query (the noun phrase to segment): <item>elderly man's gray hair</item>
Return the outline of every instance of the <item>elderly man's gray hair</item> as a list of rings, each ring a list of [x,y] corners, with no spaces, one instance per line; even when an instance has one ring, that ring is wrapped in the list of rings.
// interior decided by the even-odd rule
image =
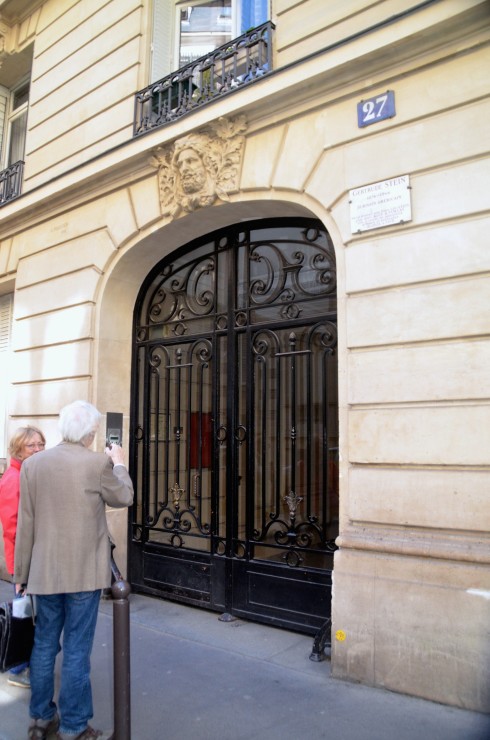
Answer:
[[[100,412],[91,404],[85,401],[77,400],[66,406],[61,410],[59,418],[59,427],[63,440],[68,442],[77,443],[83,442],[96,433],[100,422],[101,416]]]

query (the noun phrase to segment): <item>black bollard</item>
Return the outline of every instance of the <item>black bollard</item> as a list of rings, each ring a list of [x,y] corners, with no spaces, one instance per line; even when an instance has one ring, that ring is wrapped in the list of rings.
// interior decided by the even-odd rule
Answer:
[[[130,637],[129,602],[130,584],[121,578],[114,581],[111,588],[113,600],[113,633],[114,655],[114,733],[111,740],[131,740],[131,708],[130,685]]]

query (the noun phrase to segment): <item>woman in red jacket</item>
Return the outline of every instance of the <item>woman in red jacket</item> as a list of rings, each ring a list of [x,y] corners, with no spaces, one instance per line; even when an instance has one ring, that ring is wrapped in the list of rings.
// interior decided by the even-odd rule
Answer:
[[[22,461],[45,448],[45,438],[42,432],[34,426],[26,426],[17,429],[10,441],[9,452],[11,458],[10,465],[0,480],[0,518],[3,529],[5,560],[8,572],[12,575],[14,571],[14,556],[20,488],[20,472]],[[12,669],[9,674],[8,683],[12,685],[28,688],[30,687],[29,670],[27,663]]]

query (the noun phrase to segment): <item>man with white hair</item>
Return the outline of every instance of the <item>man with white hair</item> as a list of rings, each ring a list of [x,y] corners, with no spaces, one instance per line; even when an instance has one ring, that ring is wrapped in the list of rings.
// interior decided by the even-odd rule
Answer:
[[[60,740],[102,738],[103,733],[87,725],[93,714],[90,674],[90,659],[101,591],[111,585],[110,543],[105,511],[106,503],[112,507],[128,507],[133,501],[133,486],[125,465],[122,448],[114,444],[102,454],[89,450],[99,426],[101,415],[95,407],[84,401],[76,401],[60,411],[59,426],[62,438],[61,443],[26,460],[21,469],[21,488],[18,527],[15,550],[15,583],[26,584],[28,593],[37,595],[37,609],[35,639],[31,659],[31,689],[29,739],[42,740],[59,728]],[[63,656],[58,707],[54,698],[54,666],[63,632]],[[38,457],[37,465],[26,464]]]

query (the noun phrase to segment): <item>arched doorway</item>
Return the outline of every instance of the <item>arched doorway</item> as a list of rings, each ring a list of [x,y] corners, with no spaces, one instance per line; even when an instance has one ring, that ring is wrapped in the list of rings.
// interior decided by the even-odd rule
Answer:
[[[330,614],[331,576],[338,524],[338,453],[336,287],[335,253],[329,236],[318,220],[285,218],[236,225],[199,239],[161,261],[151,272],[141,289],[135,310],[132,403],[131,463],[136,495],[130,525],[129,577],[135,590],[313,634]]]

